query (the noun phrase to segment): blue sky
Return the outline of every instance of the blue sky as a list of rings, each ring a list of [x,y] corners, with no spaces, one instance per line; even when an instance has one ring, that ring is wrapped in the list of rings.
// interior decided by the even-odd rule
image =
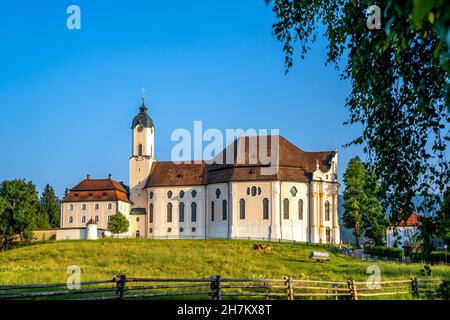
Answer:
[[[169,139],[176,128],[193,129],[194,120],[202,120],[204,129],[217,128],[224,131],[228,128],[278,128],[283,136],[306,151],[318,151],[339,148],[340,180],[349,158],[362,154],[360,147],[341,148],[359,134],[361,127],[342,125],[348,116],[344,101],[350,90],[349,82],[341,81],[333,66],[325,66],[326,42],[321,38],[304,61],[297,61],[291,72],[285,76],[281,46],[271,34],[271,26],[275,19],[270,7],[263,0],[197,1],[72,1],[26,1],[2,3],[0,14],[0,37],[2,45],[0,52],[0,180],[18,178],[32,180],[40,191],[47,182],[54,186],[60,197],[66,188],[75,185],[88,173],[95,178],[101,178],[112,172],[114,179],[128,183],[128,163],[131,150],[131,123],[140,103],[141,88],[145,86],[147,106],[156,126],[155,151],[157,160],[170,160],[171,149],[176,144]],[[71,3],[81,7],[81,30],[69,30],[66,26],[66,9]]]

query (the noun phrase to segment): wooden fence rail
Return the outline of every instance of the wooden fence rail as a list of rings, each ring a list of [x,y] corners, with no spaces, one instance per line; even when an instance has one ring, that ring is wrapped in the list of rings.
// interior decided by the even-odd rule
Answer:
[[[410,299],[419,297],[430,298],[439,297],[439,290],[442,280],[434,279],[421,279],[413,278],[406,280],[381,281],[377,282],[347,280],[349,281],[330,281],[293,279],[289,276],[282,279],[250,279],[222,278],[218,275],[207,278],[128,278],[124,275],[118,275],[110,280],[80,282],[78,289],[69,289],[66,283],[20,285],[0,286],[0,299],[50,299],[93,300],[159,298],[175,297],[180,298],[204,298],[218,300],[225,298],[286,299],[290,300],[301,299],[350,299],[354,300],[377,297],[384,298],[391,296]]]

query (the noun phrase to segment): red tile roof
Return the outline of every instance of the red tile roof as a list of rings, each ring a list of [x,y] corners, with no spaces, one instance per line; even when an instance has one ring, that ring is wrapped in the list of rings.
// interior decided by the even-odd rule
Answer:
[[[325,172],[329,170],[331,165],[331,159],[335,155],[336,151],[314,152],[305,152],[281,136],[268,136],[262,142],[266,141],[266,145],[260,145],[260,141],[254,137],[245,136],[237,139],[218,155],[216,159],[222,159],[223,164],[219,163],[208,164],[204,162],[197,164],[193,162],[188,163],[160,162],[155,162],[152,167],[146,186],[147,187],[163,186],[196,185],[234,181],[264,181],[273,180],[307,182],[311,180],[312,173],[316,168],[316,162],[318,161],[320,169]],[[277,172],[272,175],[261,174],[261,169],[268,166],[262,164],[258,156],[254,157],[250,152],[250,143],[256,142],[256,147],[255,154],[270,157],[272,153],[271,146],[272,138],[279,138],[278,152],[279,154],[279,167]],[[234,164],[226,164],[227,153],[233,154]],[[245,146],[240,153],[241,160],[238,164],[238,146]]]
[[[410,227],[419,226],[423,223],[420,221],[423,216],[419,215],[414,212],[408,217],[405,224],[405,221],[403,221],[397,224],[397,226],[402,227]],[[388,222],[390,226],[392,224]]]
[[[128,187],[118,182],[111,179],[94,179],[88,178],[81,181],[81,182],[71,189],[67,197],[62,202],[76,202],[99,201],[122,201],[130,203],[128,192]]]

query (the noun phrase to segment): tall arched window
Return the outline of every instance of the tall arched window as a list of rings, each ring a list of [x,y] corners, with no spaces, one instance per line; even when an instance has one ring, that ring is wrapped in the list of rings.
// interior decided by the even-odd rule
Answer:
[[[143,149],[142,144],[139,144],[138,147],[138,155],[141,156],[143,155]]]
[[[245,219],[245,200],[241,198],[239,202],[240,204],[240,218],[241,220]]]
[[[169,203],[167,205],[167,222],[172,222],[172,205],[173,204]]]
[[[266,198],[264,198],[263,201],[263,219],[267,220],[268,218],[269,220],[269,200]]]
[[[191,205],[191,222],[196,222],[197,205],[196,202],[192,202]]]
[[[283,213],[284,219],[289,219],[289,201],[286,197],[283,201]]]
[[[185,206],[183,202],[182,201],[179,205],[179,222],[184,222],[184,208]]]
[[[222,220],[227,220],[227,202],[228,201],[224,200],[222,202]]]
[[[214,221],[214,217],[215,219],[214,215],[215,211],[214,213],[214,206],[215,208],[214,203],[214,201],[212,201],[211,204],[211,221]]]
[[[329,201],[326,201],[325,204],[325,221],[330,221],[330,205]]]
[[[299,199],[298,204],[298,218],[299,220],[303,220],[303,200],[301,199]]]
[[[153,223],[153,205],[151,202],[149,211],[149,222],[152,223]]]
[[[326,229],[326,243],[330,243],[331,241],[331,230],[328,226]]]

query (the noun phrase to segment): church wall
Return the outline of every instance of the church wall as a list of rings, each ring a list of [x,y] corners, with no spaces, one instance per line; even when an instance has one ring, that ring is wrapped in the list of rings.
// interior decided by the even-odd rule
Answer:
[[[147,210],[147,219],[149,231],[147,237],[154,238],[205,238],[205,186],[175,186],[173,187],[153,187],[147,189],[148,199],[149,204]],[[168,202],[172,204],[172,222],[167,221]],[[184,203],[184,221],[180,222],[179,216],[180,203]],[[197,203],[196,217],[196,221],[192,223],[192,203]],[[150,223],[150,205],[153,205],[153,223]],[[195,197],[191,194],[194,189],[197,193]],[[168,191],[172,192],[172,197],[168,198]],[[184,195],[182,198],[179,192],[184,191]],[[151,199],[151,192],[153,195]]]
[[[252,182],[231,182],[232,198],[232,209],[233,217],[232,215],[231,237],[246,238],[244,237],[261,238],[268,239],[271,234],[272,206],[270,202],[272,186],[271,182],[263,181],[256,181]],[[263,219],[263,199],[266,198],[269,200],[269,219]],[[245,202],[245,219],[241,219],[240,214],[240,201],[242,198]],[[256,194],[252,192],[252,188],[256,188]]]
[[[219,184],[211,184],[206,186],[207,198],[206,204],[207,212],[207,219],[206,223],[207,231],[207,237],[220,238],[227,238],[229,230],[229,214],[228,183],[221,183]],[[223,217],[222,204],[224,200],[226,204],[226,218],[224,221]],[[212,205],[214,202],[214,221],[212,215]]]
[[[281,188],[280,210],[281,224],[281,238],[284,239],[300,241],[309,241],[309,217],[308,213],[310,209],[308,198],[309,188],[309,183],[289,182],[281,181]],[[288,199],[289,214],[289,218],[285,220],[284,212],[285,214],[285,199]],[[299,200],[303,200],[303,210],[302,219],[299,218]]]

